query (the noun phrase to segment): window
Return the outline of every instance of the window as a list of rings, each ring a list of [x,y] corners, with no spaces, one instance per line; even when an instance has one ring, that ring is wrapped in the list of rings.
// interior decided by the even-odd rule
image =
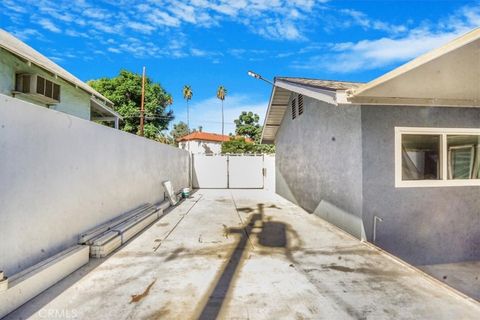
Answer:
[[[296,105],[296,99],[294,99],[291,101],[292,113],[292,120],[296,118],[297,115],[296,112],[297,103]]]
[[[299,94],[298,97],[298,113],[299,115],[303,114],[304,109],[303,100],[303,95]]]
[[[461,129],[419,128],[395,128],[395,181],[396,187],[422,187],[453,186],[480,185],[480,129]]]

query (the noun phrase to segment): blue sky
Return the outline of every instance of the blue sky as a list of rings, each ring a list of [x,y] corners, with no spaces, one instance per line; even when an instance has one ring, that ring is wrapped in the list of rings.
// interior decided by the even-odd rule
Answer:
[[[194,93],[191,103],[191,127],[203,126],[205,131],[219,132],[221,127],[220,102],[215,97],[216,88],[222,84],[229,90],[225,101],[227,133],[234,130],[233,120],[243,110],[254,111],[264,116],[271,90],[267,84],[247,76],[247,71],[251,69],[271,79],[275,76],[294,76],[341,80],[369,81],[391,69],[480,25],[480,1],[379,1],[251,0],[133,1],[117,0],[21,1],[1,0],[0,5],[0,27],[12,33],[84,81],[106,76],[115,76],[122,67],[140,73],[142,66],[146,66],[148,75],[160,83],[174,98],[175,122],[186,119],[185,103],[181,94],[182,85],[190,84]]]

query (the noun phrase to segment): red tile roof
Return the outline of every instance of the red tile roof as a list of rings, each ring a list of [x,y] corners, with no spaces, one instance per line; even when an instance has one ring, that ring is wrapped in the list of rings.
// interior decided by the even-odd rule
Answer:
[[[224,142],[230,140],[230,136],[226,135],[217,134],[215,133],[201,132],[197,131],[189,134],[178,139],[177,140],[178,142],[183,141],[201,140],[202,141]],[[251,142],[251,139],[247,138],[246,139],[247,142]]]

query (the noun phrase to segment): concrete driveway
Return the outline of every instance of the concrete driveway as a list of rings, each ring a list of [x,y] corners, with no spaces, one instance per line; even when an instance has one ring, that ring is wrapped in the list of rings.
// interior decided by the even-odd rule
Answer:
[[[253,190],[200,190],[107,259],[95,260],[10,315],[6,318],[75,319],[260,319],[479,319],[480,305],[476,302],[458,295],[443,285],[368,245],[362,243],[280,197],[263,191]]]

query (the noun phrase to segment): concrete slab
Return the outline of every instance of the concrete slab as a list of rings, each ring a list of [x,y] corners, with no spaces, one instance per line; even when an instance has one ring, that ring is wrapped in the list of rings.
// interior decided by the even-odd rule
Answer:
[[[307,319],[478,319],[480,304],[460,296],[441,284],[398,262],[381,252],[356,240],[277,195],[258,190],[200,190],[108,258],[94,261],[8,316],[7,319],[44,318],[94,319],[214,319],[275,319],[284,318]]]

